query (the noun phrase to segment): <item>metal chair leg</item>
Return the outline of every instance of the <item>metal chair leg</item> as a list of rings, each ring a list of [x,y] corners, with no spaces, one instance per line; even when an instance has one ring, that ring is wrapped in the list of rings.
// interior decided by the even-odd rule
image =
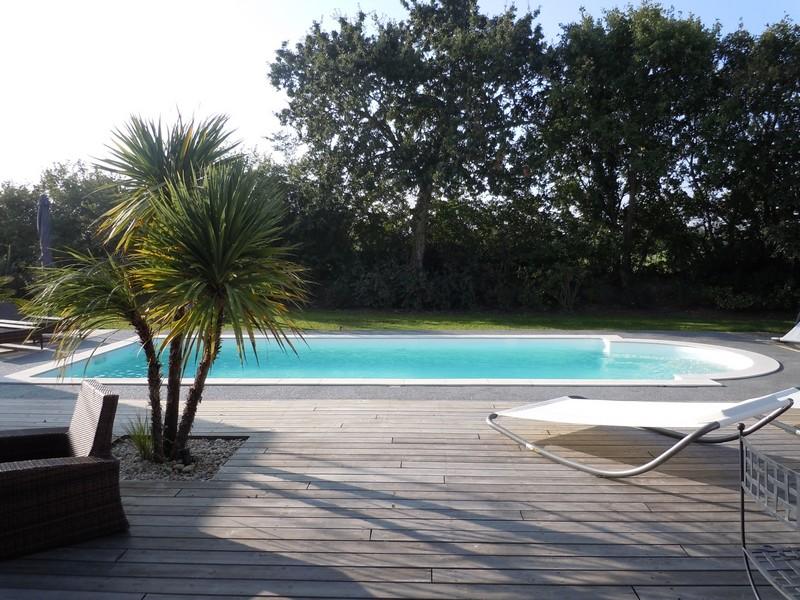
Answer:
[[[761,600],[761,597],[758,591],[757,586],[754,579],[748,557],[743,550],[743,556],[747,577],[751,587],[756,600]]]
[[[565,458],[557,454],[544,449],[521,437],[495,422],[498,416],[495,412],[487,416],[486,423],[495,430],[532,451],[558,463],[597,476],[607,478],[623,478],[642,474],[655,468],[704,435],[719,428],[719,424],[715,422],[702,427],[691,433],[686,435],[670,448],[649,462],[634,468],[616,471],[599,469]]]

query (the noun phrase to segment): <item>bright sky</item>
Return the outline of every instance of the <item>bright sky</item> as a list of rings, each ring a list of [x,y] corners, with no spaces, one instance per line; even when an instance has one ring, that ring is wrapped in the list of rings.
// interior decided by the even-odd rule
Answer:
[[[359,9],[398,19],[405,13],[397,0],[5,0],[0,3],[0,156],[0,181],[36,182],[41,171],[54,162],[104,156],[111,130],[123,124],[131,114],[171,120],[179,109],[184,115],[230,114],[231,123],[246,146],[269,152],[269,143],[263,138],[276,130],[275,112],[283,106],[283,97],[267,82],[267,66],[283,40],[298,41],[316,18],[329,21],[335,13],[353,14]],[[668,3],[684,14],[694,13],[709,25],[718,19],[726,32],[736,28],[740,20],[753,33],[787,14],[797,19],[800,8],[799,0],[676,0]],[[559,32],[559,24],[575,20],[581,5],[596,16],[605,8],[628,3],[624,0],[520,0],[516,4],[523,9],[541,7],[540,23],[550,39]],[[503,0],[479,0],[484,12],[495,13],[511,2]]]

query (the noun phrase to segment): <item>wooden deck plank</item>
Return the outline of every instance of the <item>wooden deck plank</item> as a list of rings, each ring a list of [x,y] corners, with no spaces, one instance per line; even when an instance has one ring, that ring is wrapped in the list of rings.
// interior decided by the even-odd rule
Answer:
[[[695,558],[677,554],[680,550],[641,557],[631,554],[624,556],[596,556],[584,555],[580,563],[576,564],[574,553],[568,556],[519,556],[512,558],[501,555],[474,555],[387,553],[380,554],[331,552],[323,553],[280,553],[257,551],[226,552],[222,551],[132,550],[128,549],[119,562],[170,564],[253,565],[273,566],[297,564],[303,562],[326,567],[433,568],[470,569],[508,569],[512,564],[515,569],[535,570],[601,570],[678,571],[715,569],[724,570],[737,570],[741,564],[739,557],[719,557],[715,560],[699,561]],[[91,562],[92,556],[87,556],[87,562]],[[588,552],[584,546],[581,552]]]
[[[299,598],[395,598],[437,600],[517,600],[534,597],[541,600],[638,600],[631,586],[580,586],[544,585],[527,587],[516,585],[455,584],[327,581],[214,579],[131,577],[110,578],[106,577],[20,574],[5,576],[7,586],[48,590],[123,592],[144,591],[146,600],[179,596],[192,599],[249,598],[260,596],[273,596]]]
[[[143,600],[146,594],[135,592],[128,593],[124,592],[84,591],[79,591],[59,589],[38,589],[0,588],[0,600]]]
[[[661,521],[602,521],[586,522],[564,521],[491,520],[415,519],[373,518],[285,517],[239,516],[233,517],[211,516],[145,515],[128,515],[132,528],[144,527],[181,528],[189,527],[202,528],[228,528],[243,527],[261,529],[350,530],[378,528],[382,531],[441,532],[483,532],[517,534],[534,536],[540,533],[551,533],[558,532],[579,534],[601,532],[626,533],[725,533],[731,530],[731,521],[702,520],[665,522]],[[786,526],[771,519],[752,522],[748,528],[751,533],[786,531]]]
[[[119,550],[174,550],[212,552],[221,551],[233,553],[255,551],[289,555],[306,553],[319,554],[354,554],[368,550],[371,555],[390,554],[423,555],[440,554],[453,557],[462,556],[506,557],[515,556],[613,556],[672,555],[685,556],[683,548],[680,544],[618,544],[584,543],[577,541],[558,543],[514,543],[510,542],[490,543],[396,542],[371,541],[366,548],[362,542],[335,540],[309,540],[214,538],[126,537],[111,536],[88,541],[78,546],[81,551],[85,548]],[[709,551],[710,545],[701,546],[709,556],[717,556]],[[731,556],[723,552],[720,556]],[[727,549],[731,546],[720,545]]]

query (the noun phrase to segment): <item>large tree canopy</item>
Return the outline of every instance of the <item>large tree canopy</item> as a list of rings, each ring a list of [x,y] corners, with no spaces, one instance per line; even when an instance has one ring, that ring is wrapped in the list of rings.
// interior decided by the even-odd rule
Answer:
[[[586,225],[600,233],[598,240],[609,253],[610,265],[626,287],[636,260],[641,265],[652,249],[664,219],[681,228],[671,197],[678,182],[671,179],[683,153],[682,141],[699,97],[709,93],[705,82],[713,71],[716,31],[707,29],[696,19],[678,19],[658,7],[646,5],[638,9],[609,11],[601,21],[585,15],[580,22],[566,26],[559,44],[552,49],[545,101],[547,113],[541,136],[531,137],[538,155],[542,142],[546,153],[544,178],[550,186],[555,204],[574,211]]]
[[[339,17],[336,30],[328,31],[316,22],[302,43],[280,49],[269,73],[273,84],[287,92],[290,105],[280,113],[282,123],[293,126],[299,141],[307,148],[307,166],[367,210],[375,204],[390,204],[401,216],[410,212],[413,237],[412,260],[418,272],[423,269],[429,216],[434,199],[473,196],[492,188],[502,174],[520,117],[520,99],[537,75],[541,62],[542,36],[530,13],[518,19],[513,9],[491,19],[479,12],[476,0],[406,0],[407,20],[386,23],[360,13],[353,19]]]
[[[732,247],[747,246],[746,253],[754,262],[771,258],[800,259],[800,143],[800,27],[787,21],[768,27],[758,39],[742,29],[726,36],[719,48],[720,68],[716,76],[718,94],[707,110],[705,136],[708,146],[702,171],[701,192],[707,200],[702,213],[710,235],[719,242],[723,240]]]
[[[474,2],[407,2],[408,17],[398,22],[382,22],[360,14],[354,19],[341,18],[331,31],[315,23],[305,40],[293,48],[284,45],[270,71],[273,83],[287,92],[289,102],[281,117],[302,149],[284,171],[291,181],[295,241],[309,250],[313,272],[322,278],[317,298],[332,304],[379,306],[571,306],[578,302],[711,304],[727,308],[790,306],[797,302],[799,202],[798,94],[798,27],[786,19],[755,37],[742,29],[723,37],[718,28],[649,3],[567,23],[553,45],[545,45],[531,15],[482,16]],[[419,270],[425,256],[426,274],[423,286],[402,265],[408,252]]]

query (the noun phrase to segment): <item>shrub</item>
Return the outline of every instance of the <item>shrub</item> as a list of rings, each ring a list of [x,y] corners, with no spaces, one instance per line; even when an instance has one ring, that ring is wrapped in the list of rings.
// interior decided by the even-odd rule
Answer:
[[[153,456],[153,441],[151,432],[149,415],[145,416],[137,413],[137,416],[131,419],[125,428],[125,432],[131,441],[142,460],[151,461]]]
[[[759,299],[753,294],[742,292],[736,292],[731,286],[713,286],[708,288],[708,292],[715,307],[724,310],[740,310],[756,308],[760,307]]]

